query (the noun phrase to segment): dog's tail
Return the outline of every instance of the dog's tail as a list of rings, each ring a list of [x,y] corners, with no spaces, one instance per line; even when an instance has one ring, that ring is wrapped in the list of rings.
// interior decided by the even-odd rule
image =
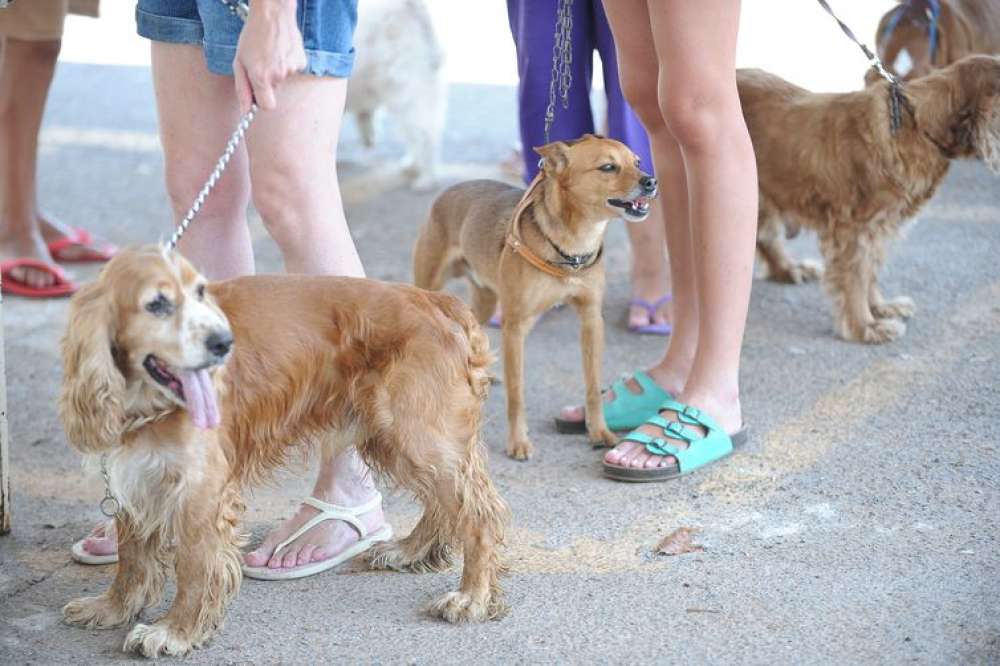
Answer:
[[[453,258],[449,256],[453,253],[446,224],[436,213],[437,203],[435,202],[426,222],[420,231],[414,247],[413,258],[414,284],[420,288],[436,291],[441,290],[450,274],[449,269]]]
[[[469,384],[475,396],[481,401],[486,399],[490,382],[489,369],[496,359],[490,349],[488,338],[466,304],[456,297],[449,294],[432,292],[427,294],[439,311],[460,328],[464,338],[468,341],[468,350],[466,358],[466,368]]]

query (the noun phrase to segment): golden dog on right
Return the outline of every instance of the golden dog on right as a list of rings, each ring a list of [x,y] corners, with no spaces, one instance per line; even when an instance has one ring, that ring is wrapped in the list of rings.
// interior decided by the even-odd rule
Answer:
[[[739,70],[737,77],[740,97],[757,158],[760,195],[758,249],[774,280],[797,283],[820,275],[816,265],[792,260],[784,252],[783,235],[795,235],[800,225],[817,231],[825,264],[825,286],[834,303],[835,331],[846,340],[881,344],[902,336],[915,307],[911,298],[884,299],[877,285],[877,274],[884,260],[886,241],[931,198],[954,159],[980,159],[994,172],[1000,172],[1000,57],[973,55],[907,84],[904,89],[908,102],[898,133],[890,133],[888,84],[883,82],[855,92],[818,95],[761,70]]]

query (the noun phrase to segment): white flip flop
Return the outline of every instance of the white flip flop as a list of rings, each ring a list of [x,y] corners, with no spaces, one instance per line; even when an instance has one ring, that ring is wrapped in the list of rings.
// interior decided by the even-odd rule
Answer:
[[[74,543],[71,548],[71,558],[76,562],[87,565],[101,565],[117,563],[119,558],[117,553],[101,555],[91,553],[86,550],[84,546],[86,539],[93,535],[97,528],[90,533],[90,535]],[[105,523],[105,536],[107,533],[107,523]]]
[[[352,526],[359,533],[359,541],[335,556],[324,560],[295,567],[279,568],[270,568],[266,566],[253,567],[242,564],[242,570],[245,576],[260,580],[290,580],[311,576],[328,570],[363,553],[376,543],[386,541],[392,538],[392,528],[387,525],[372,533],[368,533],[358,517],[376,508],[382,501],[382,495],[378,493],[373,499],[359,507],[346,507],[330,504],[311,497],[303,498],[302,503],[321,511],[277,546],[273,553],[278,553],[306,532],[320,523],[329,520],[340,520]]]

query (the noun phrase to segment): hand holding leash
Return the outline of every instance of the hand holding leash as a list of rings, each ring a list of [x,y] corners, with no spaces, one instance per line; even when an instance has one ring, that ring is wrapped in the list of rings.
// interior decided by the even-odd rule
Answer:
[[[241,32],[233,65],[236,90],[242,114],[247,114],[255,100],[262,110],[273,110],[277,105],[276,90],[288,77],[305,69],[307,64],[302,35],[296,22],[295,0],[257,0],[246,17],[246,24]],[[240,15],[240,9],[227,2],[233,11]]]

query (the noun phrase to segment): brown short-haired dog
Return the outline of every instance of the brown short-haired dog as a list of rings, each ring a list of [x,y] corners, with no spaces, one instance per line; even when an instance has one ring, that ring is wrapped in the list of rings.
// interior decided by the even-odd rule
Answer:
[[[887,69],[905,82],[928,74],[932,69],[944,67],[972,54],[1000,54],[1000,0],[901,0],[899,4],[887,12],[879,22],[876,32],[876,48]],[[870,84],[882,79],[873,70],[866,74],[866,82]]]
[[[1000,171],[1000,57],[972,56],[909,83],[903,88],[910,108],[903,113],[902,126],[894,136],[889,129],[888,84],[883,82],[855,92],[817,95],[761,70],[739,70],[737,76],[739,94],[756,155],[760,190],[758,248],[774,280],[796,282],[818,275],[814,266],[795,262],[786,255],[783,245],[783,225],[793,234],[800,225],[817,231],[825,264],[825,286],[834,303],[835,331],[846,340],[879,344],[902,336],[914,308],[911,298],[884,299],[878,287],[877,274],[884,260],[885,244],[931,198],[954,159],[980,159],[994,172]]]
[[[648,215],[651,198],[657,196],[656,180],[640,170],[638,157],[621,142],[587,134],[577,141],[551,143],[536,149],[543,159],[542,169],[527,191],[495,181],[481,180],[461,183],[444,191],[434,203],[414,248],[414,284],[429,289],[441,289],[449,277],[467,277],[473,293],[473,309],[480,322],[488,320],[499,300],[502,310],[502,333],[508,419],[507,454],[518,459],[527,459],[534,449],[528,437],[523,404],[523,349],[525,338],[538,316],[560,301],[575,307],[581,319],[586,398],[587,430],[591,441],[612,445],[618,440],[604,422],[600,391],[600,371],[603,348],[603,323],[601,308],[606,274],[602,260],[604,236],[609,220],[620,217],[628,221],[642,221]]]
[[[145,608],[159,603],[173,552],[178,591],[167,614],[150,625],[136,624],[124,647],[150,657],[183,654],[208,640],[223,620],[226,605],[239,589],[241,573],[237,531],[243,486],[267,476],[305,443],[319,445],[325,457],[353,445],[368,464],[415,494],[426,507],[422,518],[407,538],[373,548],[372,565],[397,569],[438,570],[449,564],[453,544],[465,548],[461,587],[440,599],[431,610],[451,622],[488,619],[504,609],[498,582],[503,567],[497,557],[509,512],[487,475],[478,429],[491,360],[487,339],[465,305],[451,296],[368,280],[311,276],[257,276],[209,285],[179,254],[149,247],[121,252],[71,301],[69,326],[63,343],[64,379],[59,408],[71,444],[86,455],[106,455],[111,489],[123,507],[116,519],[120,558],[113,584],[103,595],[72,600],[62,611],[69,624],[105,628],[130,622]]]

